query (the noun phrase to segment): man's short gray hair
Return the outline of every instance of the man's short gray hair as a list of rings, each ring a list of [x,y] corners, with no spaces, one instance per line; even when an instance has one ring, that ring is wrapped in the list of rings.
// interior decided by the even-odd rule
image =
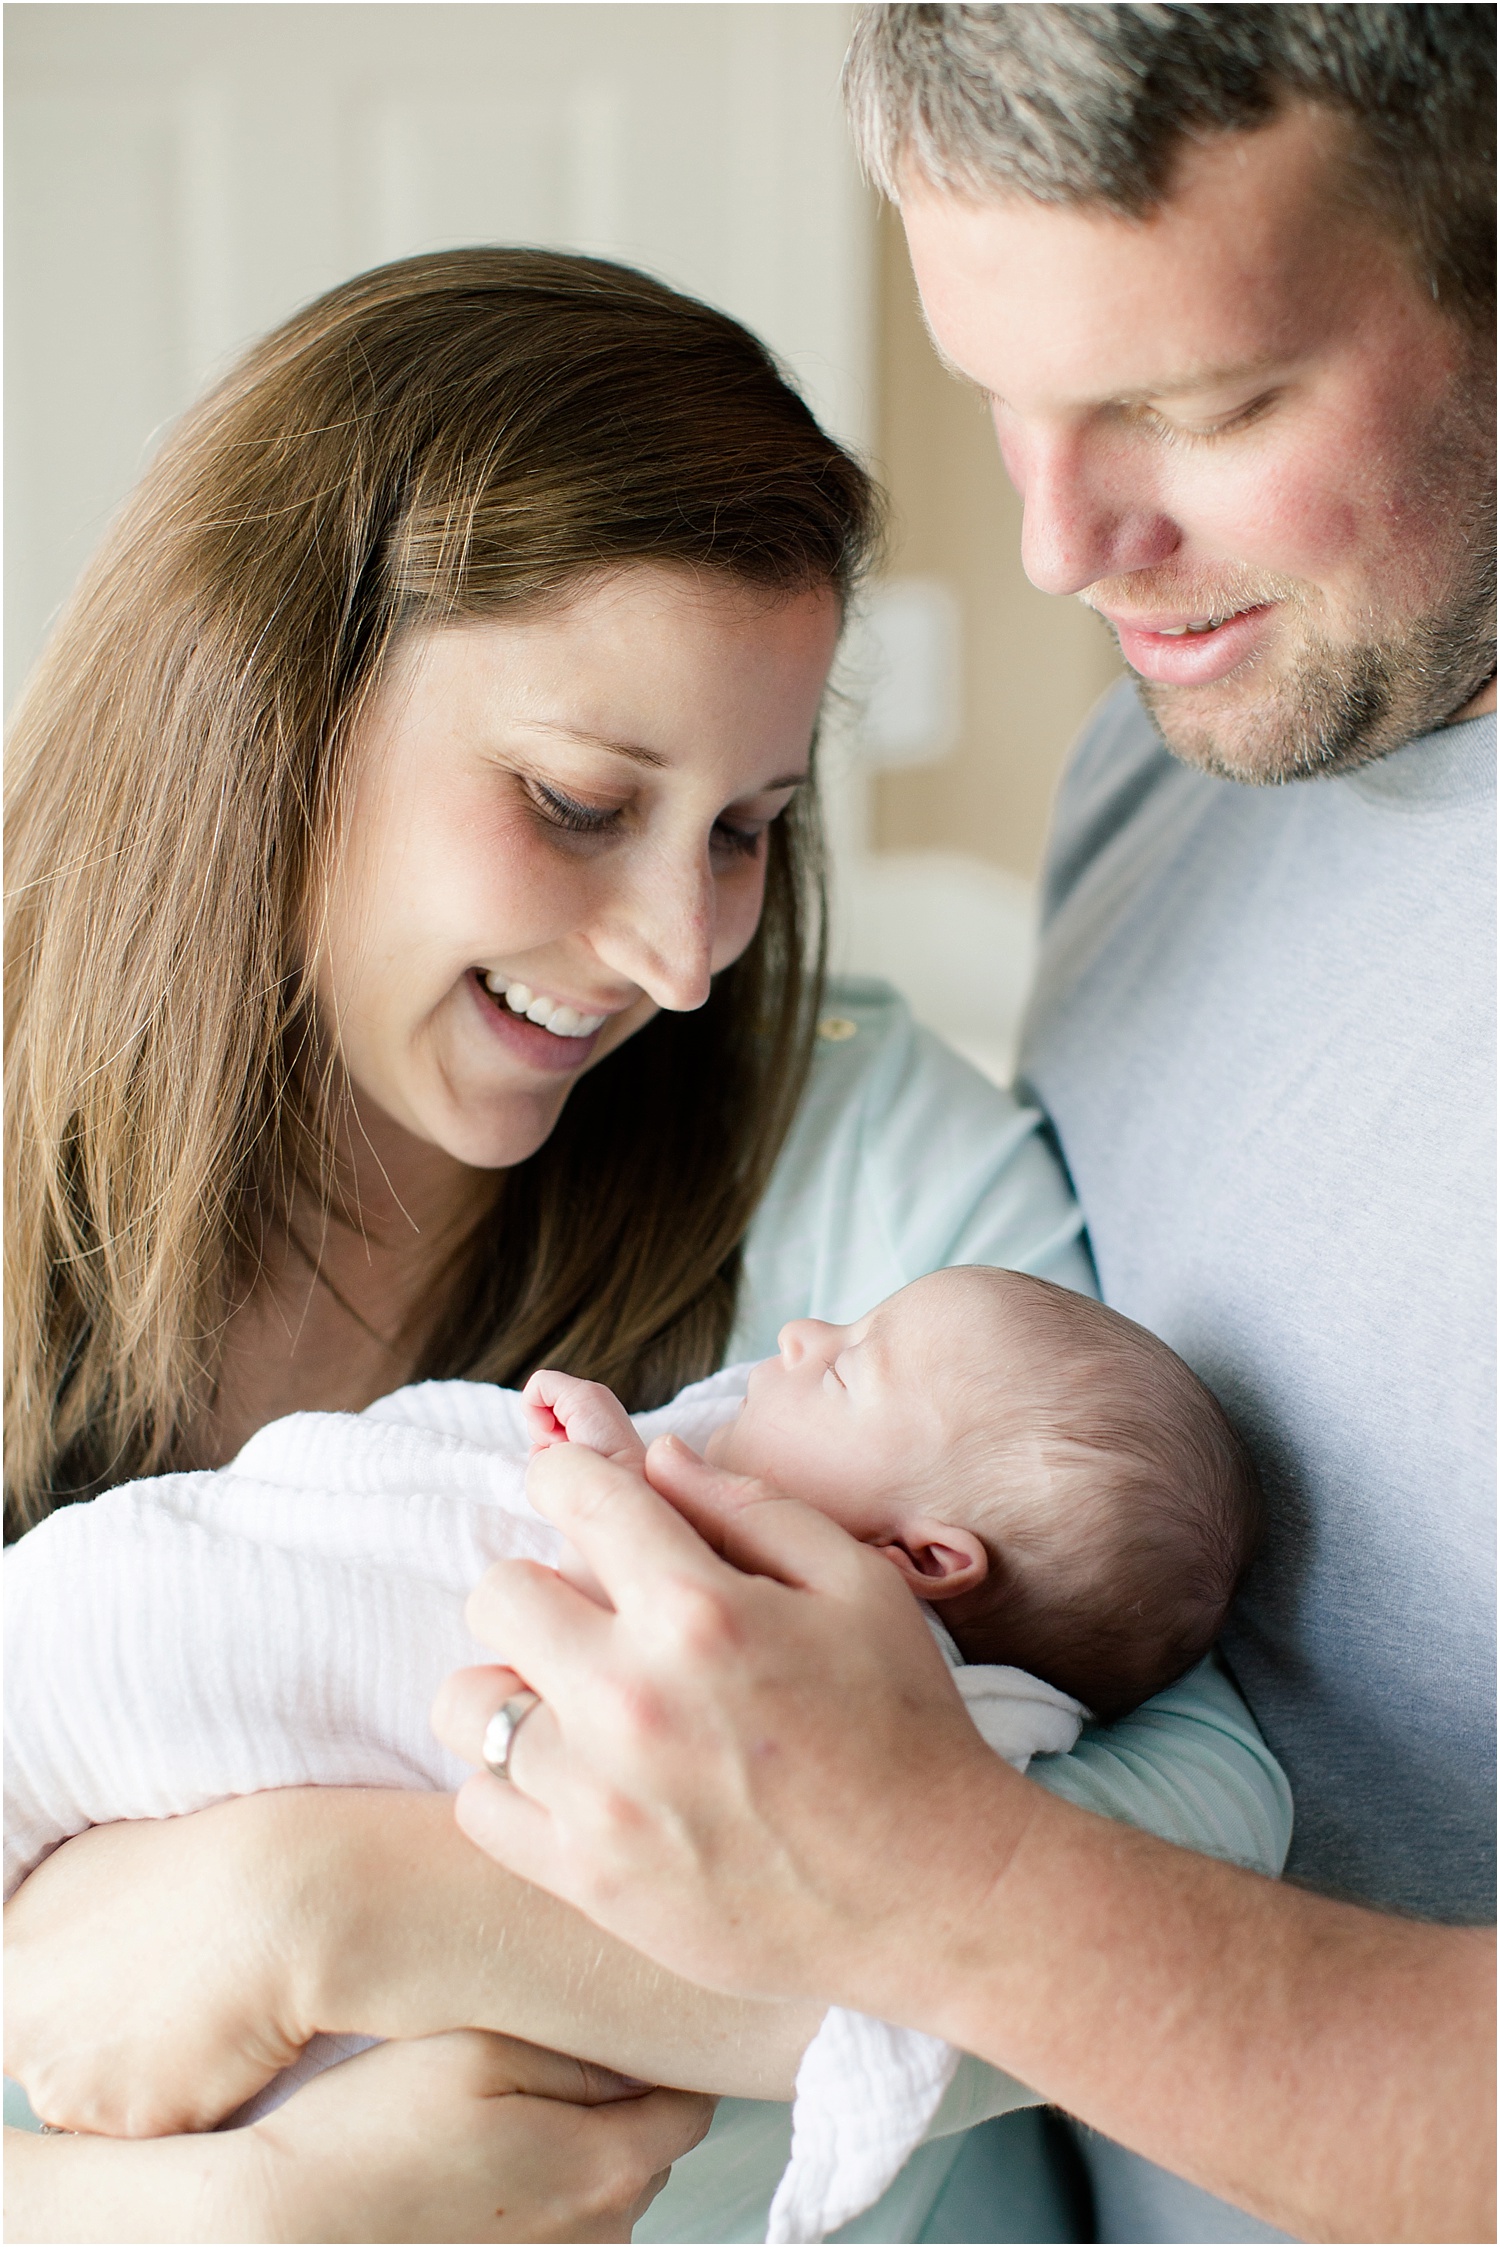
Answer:
[[[1464,5],[896,5],[862,6],[844,71],[845,98],[861,159],[875,185],[898,201],[903,171],[980,200],[1014,192],[1050,204],[1095,203],[1125,216],[1142,216],[1164,198],[1183,140],[1263,125],[1290,99],[1315,102],[1354,120],[1357,186],[1384,219],[1412,244],[1434,298],[1476,323],[1492,316],[1495,278],[1495,7]]]

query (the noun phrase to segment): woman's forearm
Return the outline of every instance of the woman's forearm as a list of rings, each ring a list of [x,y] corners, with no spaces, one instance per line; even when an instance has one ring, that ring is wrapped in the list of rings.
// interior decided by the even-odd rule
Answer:
[[[822,2015],[822,2005],[723,1998],[679,1979],[601,1931],[565,1904],[503,1871],[458,1832],[449,1797],[378,1790],[302,1788],[239,1804],[258,1827],[255,1844],[295,1871],[290,1907],[294,2015],[309,2032],[411,2037],[460,2026],[498,2029],[656,2083],[732,2096],[790,2099],[798,2062]]]
[[[263,2236],[239,2132],[129,2141],[90,2136],[39,2136],[27,2130],[5,2129],[4,2224],[6,2242],[191,2242],[242,2241]]]
[[[716,1998],[646,1961],[560,1903],[490,1863],[455,1828],[450,1798],[391,1790],[298,1789],[238,1798],[183,1817],[93,1828],[66,1843],[34,1871],[6,1907],[5,2065],[46,2121],[108,2136],[153,2137],[208,2130],[254,2095],[319,2031],[402,2039],[488,2027],[674,2088],[770,2098],[787,2096],[822,2007]]]

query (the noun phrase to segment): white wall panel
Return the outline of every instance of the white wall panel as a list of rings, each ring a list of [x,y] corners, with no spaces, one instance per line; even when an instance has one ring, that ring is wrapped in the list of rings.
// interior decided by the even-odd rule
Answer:
[[[397,4],[196,5],[12,5],[6,10],[7,464],[7,687],[12,696],[56,606],[163,426],[238,346],[341,277],[386,258],[470,240],[530,241],[628,258],[738,314],[779,350],[830,427],[862,446],[870,436],[872,207],[854,172],[836,96],[849,10],[824,4]]]

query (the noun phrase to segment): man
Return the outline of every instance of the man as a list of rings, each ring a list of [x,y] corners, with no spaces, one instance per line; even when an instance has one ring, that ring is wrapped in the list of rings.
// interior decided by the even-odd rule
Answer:
[[[1273,1528],[1225,1643],[1229,1662],[1292,1782],[1299,1825],[1282,1888],[1087,1819],[977,1758],[879,1564],[788,1503],[658,1452],[649,1476],[747,1577],[737,1577],[647,1491],[581,1456],[548,1455],[548,1503],[612,1593],[618,1622],[560,1589],[495,1572],[472,1612],[544,1698],[516,1738],[513,1790],[481,1778],[461,1797],[465,1827],[500,1858],[679,1970],[720,1987],[819,1995],[940,2032],[1011,2070],[1085,2122],[1102,2238],[1475,2238],[1493,2227],[1493,1831],[1492,1200],[1493,722],[1493,10],[1469,7],[891,7],[863,10],[847,72],[852,118],[871,175],[900,205],[929,322],[945,357],[990,396],[1005,462],[1024,499],[1027,573],[1103,614],[1139,679],[1098,713],[1063,785],[1048,873],[1044,949],[1023,1066],[1054,1121],[1086,1212],[1105,1298],[1166,1338],[1221,1395],[1258,1456]],[[450,1739],[468,1754],[508,1680],[473,1672],[448,1695]]]

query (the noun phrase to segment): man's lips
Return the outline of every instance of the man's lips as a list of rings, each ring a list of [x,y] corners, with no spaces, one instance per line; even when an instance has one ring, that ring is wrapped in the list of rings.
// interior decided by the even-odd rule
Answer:
[[[1269,602],[1242,610],[1203,632],[1182,629],[1196,621],[1190,613],[1165,611],[1133,619],[1102,610],[1098,611],[1115,630],[1124,658],[1140,676],[1154,682],[1187,685],[1209,684],[1226,676],[1261,646],[1277,604]]]

